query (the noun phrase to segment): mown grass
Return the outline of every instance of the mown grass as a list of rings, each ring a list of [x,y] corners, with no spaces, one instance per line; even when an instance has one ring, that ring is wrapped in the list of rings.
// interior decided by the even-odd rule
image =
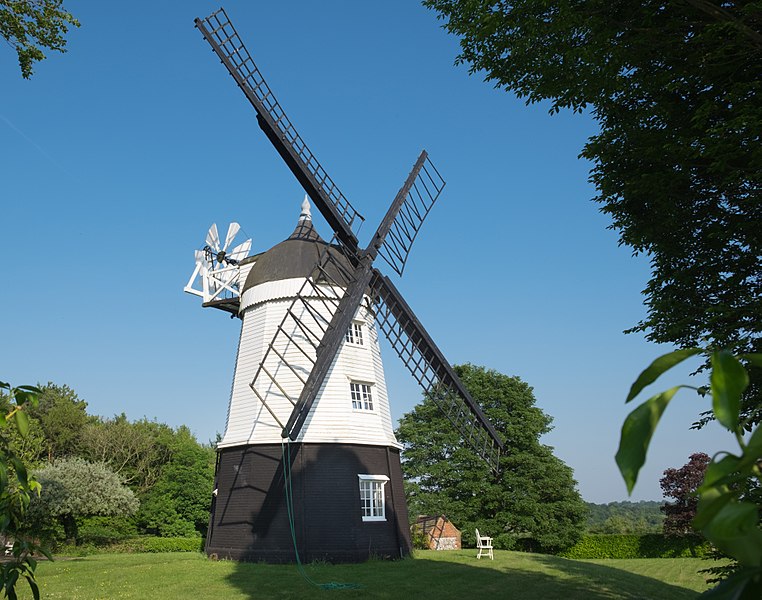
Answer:
[[[662,599],[677,600],[693,598],[706,588],[703,576],[696,572],[709,564],[699,559],[573,560],[534,554],[495,551],[495,560],[476,559],[473,550],[446,552],[419,552],[416,558],[402,561],[372,561],[357,565],[310,564],[305,567],[306,574],[317,583],[352,583],[360,585],[361,589],[328,590],[313,586],[302,577],[294,565],[241,564],[230,561],[212,561],[198,553],[152,554],[107,554],[40,564],[37,572],[43,600],[180,599],[213,599],[236,600],[309,598],[371,599],[482,598],[544,600],[653,600]],[[31,598],[31,593],[21,585],[21,598]]]

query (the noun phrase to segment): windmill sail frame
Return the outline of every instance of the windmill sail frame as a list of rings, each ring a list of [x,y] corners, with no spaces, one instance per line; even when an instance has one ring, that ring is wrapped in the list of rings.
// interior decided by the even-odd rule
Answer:
[[[204,19],[195,18],[195,24],[257,112],[258,123],[341,241],[351,249],[358,249],[358,242],[353,228],[364,219],[347,200],[299,135],[261,74],[223,8]]]

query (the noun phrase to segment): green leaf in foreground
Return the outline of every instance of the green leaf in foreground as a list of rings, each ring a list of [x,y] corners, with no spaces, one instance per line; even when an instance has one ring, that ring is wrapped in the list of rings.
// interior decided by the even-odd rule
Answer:
[[[709,465],[706,470],[702,484],[699,488],[699,492],[703,492],[712,487],[717,487],[729,483],[726,479],[729,475],[739,470],[741,463],[741,458],[728,453],[721,460],[714,459]]]
[[[728,502],[714,517],[703,530],[704,535],[720,550],[730,553],[741,564],[745,566],[758,567],[762,562],[762,531],[758,526],[759,519],[757,506],[749,502]]]
[[[14,415],[15,420],[18,430],[22,437],[26,437],[28,433],[29,427],[29,422],[28,415],[22,410],[18,410]]]
[[[674,351],[659,357],[652,362],[638,377],[632,385],[629,393],[625,402],[628,403],[634,398],[647,386],[654,382],[661,375],[678,364],[690,357],[700,353],[702,349],[696,348],[689,348]]]
[[[629,414],[624,423],[622,428],[619,448],[616,455],[616,461],[627,486],[628,493],[632,492],[640,469],[644,464],[649,444],[654,431],[666,407],[679,389],[685,386],[676,386],[654,396],[646,401]]]
[[[725,486],[714,486],[710,485],[703,489],[703,486],[699,488],[699,498],[697,512],[692,524],[698,530],[703,530],[717,515],[726,505],[735,499],[735,494]]]
[[[748,375],[744,367],[733,355],[726,351],[714,352],[711,358],[712,370],[710,380],[713,405],[713,411],[718,421],[729,430],[735,431],[738,426],[741,396],[749,382]]]

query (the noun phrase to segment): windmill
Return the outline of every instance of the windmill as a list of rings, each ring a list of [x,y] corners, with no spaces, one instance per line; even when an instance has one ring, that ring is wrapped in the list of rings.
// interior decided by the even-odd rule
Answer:
[[[296,228],[288,238],[267,251],[229,265],[238,284],[235,295],[222,301],[205,300],[204,306],[213,306],[241,317],[242,325],[225,434],[218,445],[214,498],[206,546],[207,554],[236,559],[287,562],[298,560],[358,561],[375,556],[405,556],[411,548],[400,461],[401,446],[394,437],[377,334],[382,332],[410,372],[478,454],[496,471],[503,442],[390,279],[374,265],[379,257],[401,276],[412,244],[445,183],[423,150],[367,246],[361,247],[355,231],[362,219],[304,143],[262,76],[223,9],[194,22],[255,110],[259,125],[307,193]],[[332,228],[334,237],[326,243],[314,229],[307,196]],[[207,268],[197,253],[197,274]]]

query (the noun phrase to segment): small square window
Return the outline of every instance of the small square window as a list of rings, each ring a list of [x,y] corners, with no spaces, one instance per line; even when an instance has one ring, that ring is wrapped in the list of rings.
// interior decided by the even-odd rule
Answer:
[[[347,343],[356,345],[361,346],[363,345],[363,332],[362,323],[357,321],[353,321],[348,330],[345,338]]]
[[[373,411],[372,385],[366,384],[351,382],[350,384],[350,388],[352,404],[353,409],[368,411]]]
[[[359,481],[360,501],[363,521],[385,521],[385,504],[384,487],[389,478],[384,475],[374,475],[358,474]]]

